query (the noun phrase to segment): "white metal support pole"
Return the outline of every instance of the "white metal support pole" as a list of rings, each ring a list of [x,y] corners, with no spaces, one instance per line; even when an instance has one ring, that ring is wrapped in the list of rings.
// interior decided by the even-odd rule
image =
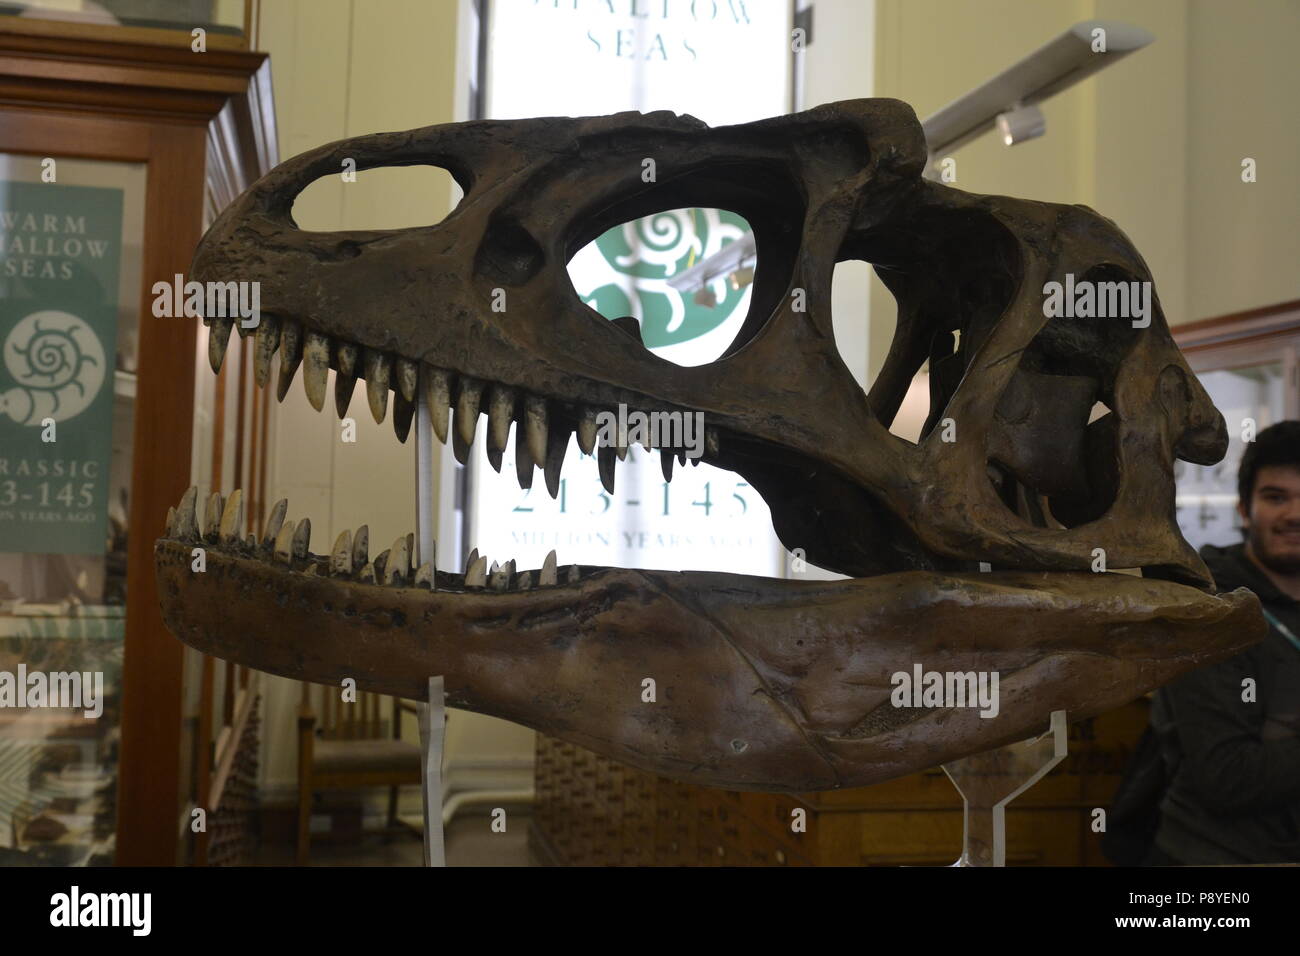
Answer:
[[[443,705],[443,677],[436,676],[428,678],[428,690],[431,702],[419,704],[419,719],[421,736],[422,780],[424,824],[424,858],[426,866],[446,866],[443,827],[441,769],[445,728],[445,709]]]
[[[964,799],[964,835],[962,856],[954,866],[1005,866],[1006,850],[1005,811],[1008,804],[1044,776],[1066,756],[1068,743],[1066,710],[1051,712],[1048,730],[1040,736],[955,760],[941,766]]]
[[[421,741],[422,781],[424,822],[424,858],[426,866],[446,866],[442,812],[443,797],[441,772],[445,733],[445,702],[443,676],[431,674],[428,679],[428,702],[419,704],[418,713]],[[436,569],[437,554],[433,531],[435,518],[433,433],[427,405],[422,394],[418,397],[414,426],[416,461],[416,553],[411,560],[413,569],[428,562]]]

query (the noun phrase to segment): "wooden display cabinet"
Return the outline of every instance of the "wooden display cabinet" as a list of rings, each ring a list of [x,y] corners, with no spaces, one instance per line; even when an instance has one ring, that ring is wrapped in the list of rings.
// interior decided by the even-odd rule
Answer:
[[[125,223],[138,199],[138,221],[133,231],[123,226],[123,253],[136,258],[119,287],[113,430],[127,504],[114,528],[120,544],[124,610],[109,597],[95,597],[110,630],[101,635],[120,657],[120,678],[115,675],[113,726],[104,725],[93,761],[116,763],[115,781],[95,790],[109,805],[97,813],[116,813],[116,838],[92,847],[85,860],[52,853],[44,862],[108,862],[131,865],[172,864],[188,855],[188,796],[194,788],[192,753],[184,758],[183,645],[167,632],[159,615],[152,554],[168,510],[193,481],[196,365],[206,361],[206,339],[194,319],[153,317],[151,287],[186,272],[206,218],[277,161],[268,58],[243,49],[247,38],[214,38],[204,53],[192,51],[188,32],[73,25],[0,17],[0,150],[9,170],[33,170],[54,159],[65,198],[81,176],[124,176],[140,188],[121,187]],[[69,751],[54,777],[38,768],[23,779],[47,782],[10,822],[11,834],[0,833],[0,846],[21,852],[11,840],[30,835],[47,837],[74,823],[68,811],[78,804],[75,756]],[[12,569],[0,625],[33,602],[23,592],[32,578],[25,570],[51,563],[28,533],[22,543],[15,525],[0,546]],[[255,707],[237,696],[233,679],[225,709],[235,740],[256,723]],[[73,620],[82,633],[88,605],[73,599],[50,605],[60,610],[40,615],[42,628]],[[238,760],[214,760],[205,741],[197,763],[223,782],[240,777]],[[14,330],[22,309],[0,300],[1,334]],[[113,556],[81,553],[93,565]],[[16,739],[0,726],[0,744]],[[37,818],[53,821],[35,830],[29,825]]]

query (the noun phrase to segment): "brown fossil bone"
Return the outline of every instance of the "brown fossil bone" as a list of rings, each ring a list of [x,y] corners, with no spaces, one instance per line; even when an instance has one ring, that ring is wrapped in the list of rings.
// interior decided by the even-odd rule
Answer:
[[[1044,306],[1047,283],[1149,283],[1146,264],[1114,225],[1087,208],[972,195],[921,178],[927,151],[913,111],[896,100],[858,100],[717,130],[670,113],[467,123],[359,137],[305,153],[270,172],[222,214],[198,247],[190,278],[203,282],[259,281],[263,314],[255,357],[261,383],[278,348],[281,396],[301,366],[308,396],[320,408],[331,367],[345,387],[364,376],[371,410],[382,419],[392,390],[395,430],[405,440],[416,390],[428,400],[436,433],[464,460],[481,414],[487,414],[496,462],[513,421],[522,483],[540,466],[554,495],[570,433],[587,442],[595,411],[702,412],[708,427],[705,460],[740,473],[765,497],[783,543],[853,580],[814,584],[711,574],[544,567],[524,574],[477,558],[462,576],[407,565],[410,550],[313,557],[299,526],[280,547],[221,540],[197,575],[185,559],[198,534],[193,500],[182,503],[156,555],[165,621],[179,638],[206,651],[293,678],[332,682],[353,675],[361,687],[417,698],[428,674],[444,674],[449,702],[514,720],[648,769],[716,785],[787,791],[870,783],[1037,733],[1057,708],[1077,719],[1122,703],[1199,664],[1238,652],[1264,634],[1257,602],[1247,591],[1221,595],[1174,523],[1173,459],[1216,462],[1226,449],[1226,427],[1174,345],[1155,295],[1145,317],[1051,318]],[[611,226],[652,212],[686,206],[721,206],[747,218],[760,258],[748,315],[735,341],[715,363],[691,368],[669,364],[579,300],[564,268],[571,255]],[[290,215],[296,195],[352,158],[358,167],[427,164],[448,168],[466,195],[443,223],[414,229],[321,233],[298,230]],[[837,260],[871,261],[899,303],[898,328],[882,373],[864,395],[836,352],[830,309],[831,274]],[[893,706],[890,680],[918,665],[931,672],[998,672],[1001,698],[996,717],[957,705],[925,710]],[[915,372],[929,361],[932,411],[917,445],[887,431]],[[210,315],[218,368],[233,320]],[[619,455],[599,448],[602,478],[612,485]],[[1143,576],[1094,573],[1099,555],[1108,567],[1140,570]],[[653,704],[640,698],[646,677],[658,688]],[[655,159],[656,181],[643,181],[644,158]]]

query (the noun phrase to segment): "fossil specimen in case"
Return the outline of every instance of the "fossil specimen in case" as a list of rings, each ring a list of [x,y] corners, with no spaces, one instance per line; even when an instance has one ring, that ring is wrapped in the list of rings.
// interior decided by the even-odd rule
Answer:
[[[223,212],[196,250],[192,280],[260,282],[263,313],[256,335],[255,374],[265,384],[278,351],[281,398],[300,370],[309,400],[321,410],[333,368],[340,416],[360,377],[376,420],[390,410],[398,439],[406,440],[418,395],[427,400],[436,434],[463,460],[484,414],[490,460],[498,464],[513,424],[520,482],[540,468],[553,496],[573,432],[612,488],[620,449],[595,446],[597,413],[618,408],[705,415],[704,461],[740,473],[765,497],[782,543],[850,579],[828,582],[575,566],[521,570],[473,555],[463,574],[413,564],[411,535],[371,558],[367,532],[343,533],[327,555],[309,552],[310,530],[275,507],[260,538],[241,539],[243,501],[183,499],[156,551],[164,618],[175,635],[202,651],[285,676],[422,698],[428,675],[444,675],[448,704],[510,719],[648,770],[705,784],[763,790],[822,789],[875,782],[1039,733],[1057,708],[1076,720],[1117,706],[1193,667],[1241,651],[1265,631],[1255,597],[1243,590],[1221,595],[1174,521],[1173,461],[1218,462],[1228,443],[1223,421],[1175,347],[1156,298],[1145,321],[1046,314],[1047,282],[1149,282],[1147,265],[1113,224],[1087,208],[974,195],[921,178],[927,149],[912,109],[897,100],[858,100],[717,130],[673,113],[463,123],[353,138],[306,153],[277,167]],[[692,205],[725,208],[746,217],[755,232],[759,261],[748,316],[731,347],[709,366],[678,367],[647,350],[629,322],[609,322],[579,300],[565,271],[569,257],[608,228],[645,214]],[[315,179],[337,173],[346,157],[360,168],[424,163],[448,168],[466,195],[443,223],[417,229],[328,233],[299,231],[289,214],[296,196]],[[898,328],[881,373],[865,394],[837,354],[830,310],[831,271],[843,258],[871,261],[899,304]],[[971,707],[895,707],[891,676],[918,666],[933,672],[998,672],[996,717]],[[932,408],[918,444],[888,432],[914,374],[929,360]],[[235,321],[212,316],[209,354],[218,368]],[[189,572],[189,551],[200,538],[210,544],[205,574]],[[1142,575],[1094,572],[1099,553],[1110,568],[1141,569]],[[643,157],[656,159],[657,182],[642,181]],[[656,703],[640,700],[645,677],[657,683]],[[675,449],[660,450],[669,477]]]

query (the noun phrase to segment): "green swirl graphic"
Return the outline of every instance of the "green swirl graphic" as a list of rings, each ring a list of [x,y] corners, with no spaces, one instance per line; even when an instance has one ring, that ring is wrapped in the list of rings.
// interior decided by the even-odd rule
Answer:
[[[607,319],[631,315],[640,319],[642,339],[650,349],[693,340],[719,326],[729,318],[745,296],[746,288],[734,288],[724,275],[708,284],[718,301],[715,306],[700,305],[667,284],[667,278],[678,275],[747,233],[750,227],[743,217],[728,211],[712,209],[682,209],[658,213],[608,230],[595,243],[607,270],[586,294],[579,290],[586,302]]]

